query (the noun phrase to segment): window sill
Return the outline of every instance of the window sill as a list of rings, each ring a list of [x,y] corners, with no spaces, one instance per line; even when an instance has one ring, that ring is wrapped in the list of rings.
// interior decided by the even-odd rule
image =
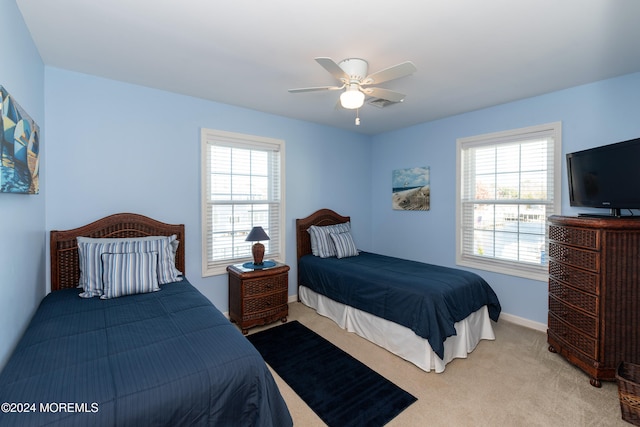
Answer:
[[[548,282],[548,264],[538,266],[532,265],[519,265],[507,262],[486,259],[486,260],[464,258],[458,257],[456,264],[460,266],[468,267],[492,272],[502,274],[530,279],[543,282]]]

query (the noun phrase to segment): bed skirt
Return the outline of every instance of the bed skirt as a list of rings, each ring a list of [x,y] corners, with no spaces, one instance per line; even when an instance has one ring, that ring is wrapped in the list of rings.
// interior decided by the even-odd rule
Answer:
[[[300,302],[316,310],[318,314],[328,317],[338,324],[342,328],[354,333],[386,349],[396,355],[414,364],[426,372],[434,371],[438,373],[444,372],[446,364],[455,358],[464,358],[475,349],[480,340],[494,340],[495,336],[486,305],[461,321],[454,324],[457,335],[448,337],[444,343],[444,360],[437,356],[427,340],[415,334],[411,329],[335,301],[315,292],[304,286],[298,288]]]

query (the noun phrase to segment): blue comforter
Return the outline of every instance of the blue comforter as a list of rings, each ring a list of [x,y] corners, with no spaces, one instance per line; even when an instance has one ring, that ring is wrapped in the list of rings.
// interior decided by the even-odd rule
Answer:
[[[23,337],[0,375],[0,403],[7,402],[0,413],[0,425],[129,426],[291,426],[292,419],[271,374],[261,356],[249,342],[188,280],[161,286],[162,291],[107,300],[79,298],[77,289],[55,291],[44,298]]]
[[[444,355],[444,342],[447,337],[457,334],[453,324],[464,319],[487,304],[490,319],[497,321],[501,310],[501,306],[495,293],[484,279],[472,272],[364,252],[358,256],[343,258],[321,258],[311,255],[301,257],[298,269],[299,283],[334,300],[410,328],[418,335],[428,340],[434,352],[442,359]]]

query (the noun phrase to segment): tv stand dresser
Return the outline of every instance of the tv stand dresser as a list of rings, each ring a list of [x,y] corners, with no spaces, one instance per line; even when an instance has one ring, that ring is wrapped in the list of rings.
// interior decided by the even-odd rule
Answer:
[[[551,216],[549,220],[549,294],[548,335],[549,351],[559,353],[590,376],[590,384],[600,388],[602,380],[615,380],[616,366],[622,361],[640,364],[640,218],[606,218]]]

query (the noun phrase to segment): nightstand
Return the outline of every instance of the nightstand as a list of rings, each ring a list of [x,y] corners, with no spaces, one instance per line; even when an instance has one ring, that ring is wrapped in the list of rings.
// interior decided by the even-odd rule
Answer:
[[[248,328],[273,322],[279,320],[286,323],[288,314],[288,274],[290,266],[280,263],[276,263],[273,267],[258,269],[246,268],[241,264],[227,266],[229,290],[229,314],[230,320],[239,326],[243,334],[247,334]]]

